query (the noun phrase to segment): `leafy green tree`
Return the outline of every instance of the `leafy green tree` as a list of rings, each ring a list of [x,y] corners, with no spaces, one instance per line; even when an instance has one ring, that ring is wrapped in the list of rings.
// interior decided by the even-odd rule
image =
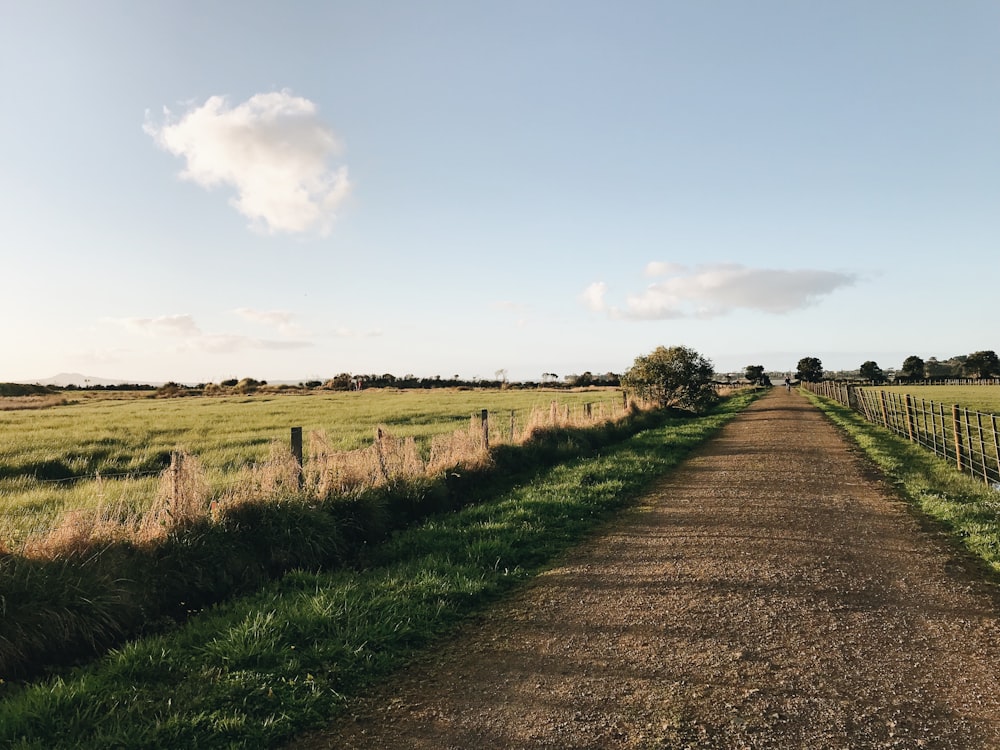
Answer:
[[[990,350],[973,352],[967,358],[964,366],[965,372],[975,377],[982,378],[988,378],[1000,373],[1000,359],[994,350]]]
[[[887,379],[883,371],[875,361],[870,360],[863,363],[859,369],[859,374],[862,379],[871,381],[876,384],[883,383]]]
[[[760,365],[748,365],[745,369],[745,378],[752,384],[763,384],[764,376],[764,366]]]
[[[923,359],[915,355],[911,355],[904,360],[900,372],[900,376],[907,380],[922,380],[925,376],[925,371],[926,367]]]
[[[823,367],[820,359],[813,357],[804,357],[798,361],[796,378],[805,382],[819,382],[823,380]]]
[[[625,390],[642,399],[656,402],[663,407],[672,405],[699,413],[706,411],[719,399],[712,383],[714,369],[711,362],[691,348],[680,346],[667,347],[659,346],[649,355],[636,357],[632,367],[621,376],[621,383]]]

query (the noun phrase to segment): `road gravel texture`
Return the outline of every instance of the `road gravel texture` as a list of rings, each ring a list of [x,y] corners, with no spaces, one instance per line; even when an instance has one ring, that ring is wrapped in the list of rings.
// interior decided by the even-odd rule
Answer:
[[[1000,748],[1000,598],[991,584],[928,523],[915,516],[828,421],[800,394],[776,388],[753,404],[632,508],[509,600],[498,604],[389,682],[352,703],[343,719],[324,731],[301,738],[296,748],[811,748]]]

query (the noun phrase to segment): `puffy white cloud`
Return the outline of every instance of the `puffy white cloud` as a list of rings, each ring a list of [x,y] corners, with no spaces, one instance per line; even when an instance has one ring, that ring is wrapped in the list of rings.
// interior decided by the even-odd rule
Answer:
[[[708,318],[724,315],[740,308],[778,314],[791,312],[816,303],[820,298],[857,281],[858,275],[820,270],[755,269],[736,264],[720,264],[701,266],[692,270],[676,264],[652,263],[645,268],[646,275],[664,276],[663,280],[649,285],[644,291],[627,295],[624,308],[605,306],[606,284],[593,283],[582,295],[583,302],[592,310],[607,309],[611,317],[648,320],[659,320],[689,317]]]
[[[346,166],[330,167],[330,160],[341,153],[341,145],[331,129],[319,119],[315,103],[284,90],[254,95],[242,104],[231,106],[224,96],[212,96],[201,107],[193,107],[177,118],[165,108],[163,124],[152,123],[148,115],[144,129],[159,146],[186,160],[180,176],[206,188],[227,185],[235,189],[236,195],[231,202],[238,211],[250,219],[255,228],[271,232],[329,232],[338,209],[348,195],[351,187]]]

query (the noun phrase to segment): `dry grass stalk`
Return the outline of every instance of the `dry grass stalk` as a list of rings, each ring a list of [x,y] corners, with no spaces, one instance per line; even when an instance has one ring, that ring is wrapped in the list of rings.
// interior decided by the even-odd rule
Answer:
[[[161,475],[159,485],[150,508],[144,513],[137,530],[137,542],[149,543],[165,537],[172,529],[184,527],[208,515],[209,508],[210,490],[202,464],[193,456],[183,452],[175,452],[172,457],[171,466]]]
[[[95,509],[68,511],[62,514],[54,526],[27,535],[19,551],[23,556],[35,559],[51,560],[68,557],[81,557],[90,553],[96,545],[132,538],[142,516],[126,511],[123,494],[116,504],[108,504],[102,500]]]
[[[288,447],[281,443],[275,442],[271,444],[268,458],[263,462],[251,465],[241,470],[235,478],[220,494],[216,506],[236,505],[301,496],[303,492],[299,485],[300,470],[297,462]]]
[[[476,467],[488,465],[488,456],[483,446],[481,424],[474,418],[467,429],[436,436],[431,441],[430,456],[427,466],[427,472],[434,473],[458,466],[471,467]]]

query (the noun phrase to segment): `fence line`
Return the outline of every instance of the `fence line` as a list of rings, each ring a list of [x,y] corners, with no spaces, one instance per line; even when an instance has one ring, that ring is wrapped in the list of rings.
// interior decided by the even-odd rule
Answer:
[[[802,383],[810,391],[848,407],[860,414],[869,422],[880,425],[954,464],[958,470],[983,481],[995,489],[1000,489],[1000,426],[996,415],[978,412],[955,404],[949,406],[898,392],[833,382]]]
[[[286,434],[288,442],[277,438],[272,444],[272,456],[208,480],[195,455],[189,458],[183,450],[171,450],[170,465],[164,469],[114,473],[97,472],[46,480],[26,473],[5,480],[21,480],[36,487],[68,488],[77,482],[86,487],[96,485],[99,510],[130,508],[144,504],[134,493],[164,493],[169,507],[178,507],[192,490],[181,479],[193,472],[205,480],[203,503],[207,508],[221,497],[247,492],[261,493],[263,498],[275,492],[333,491],[341,485],[375,486],[440,468],[441,463],[472,461],[487,455],[492,445],[522,443],[534,430],[552,427],[591,427],[627,416],[632,405],[626,395],[622,400],[571,405],[553,399],[548,406],[492,411],[484,409],[472,414],[465,428],[426,437],[425,453],[429,449],[429,458],[422,458],[413,438],[394,438],[384,426],[375,426],[372,444],[352,450],[331,449],[323,430],[310,430],[307,455],[302,427],[292,426]],[[0,504],[0,548],[22,523],[18,519],[38,518],[42,525],[30,524],[35,533],[60,522],[61,518],[95,509],[87,506],[76,507],[61,502],[51,508],[55,517],[41,521],[51,511]],[[126,487],[129,481],[160,477],[161,489]]]

